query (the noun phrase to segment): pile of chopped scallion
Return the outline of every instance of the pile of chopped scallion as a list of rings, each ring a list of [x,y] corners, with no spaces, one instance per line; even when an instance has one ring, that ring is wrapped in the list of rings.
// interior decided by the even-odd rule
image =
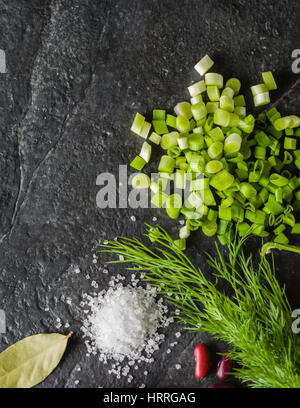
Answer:
[[[195,68],[204,79],[187,87],[192,99],[177,104],[174,109],[175,115],[167,114],[165,110],[157,109],[153,111],[152,124],[146,121],[144,116],[137,112],[131,128],[132,131],[148,141],[144,142],[140,154],[132,160],[131,166],[140,172],[150,160],[152,147],[149,141],[161,147],[164,151],[158,166],[159,178],[155,181],[145,174],[139,173],[133,177],[132,184],[134,188],[150,188],[152,192],[151,203],[160,208],[165,207],[170,218],[177,218],[182,214],[186,219],[185,225],[180,228],[179,238],[174,241],[178,248],[185,249],[190,232],[200,228],[207,237],[216,235],[223,246],[230,242],[230,225],[233,221],[238,223],[239,234],[244,237],[251,228],[253,234],[266,238],[271,232],[275,235],[274,242],[287,245],[290,241],[285,233],[300,234],[300,223],[297,223],[293,214],[300,209],[300,176],[295,174],[300,168],[300,149],[297,149],[297,139],[300,135],[300,118],[294,115],[282,117],[275,107],[255,117],[251,114],[246,115],[246,105],[244,95],[240,93],[241,82],[236,78],[231,78],[224,84],[222,74],[207,72],[214,63],[207,55],[196,64]],[[270,103],[269,92],[277,88],[273,75],[269,71],[262,74],[263,83],[251,87],[255,107]],[[172,194],[167,194],[167,185],[172,183]],[[155,241],[155,229],[152,235]]]

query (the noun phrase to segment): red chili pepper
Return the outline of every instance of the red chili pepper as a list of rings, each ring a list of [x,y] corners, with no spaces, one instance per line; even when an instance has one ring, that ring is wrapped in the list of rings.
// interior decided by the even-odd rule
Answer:
[[[227,355],[223,355],[219,363],[218,362],[216,373],[219,379],[223,381],[227,379],[228,377],[228,372],[230,372],[232,367],[232,362]]]
[[[207,374],[210,368],[210,354],[208,348],[205,344],[200,344],[196,346],[194,350],[194,354],[196,362],[195,367],[195,375],[197,379],[201,379],[205,377]]]

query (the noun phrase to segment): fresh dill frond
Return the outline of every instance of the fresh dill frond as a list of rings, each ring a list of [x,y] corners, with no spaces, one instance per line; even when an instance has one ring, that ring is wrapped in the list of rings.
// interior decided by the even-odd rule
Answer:
[[[300,388],[300,338],[292,330],[292,311],[285,293],[285,289],[280,287],[275,275],[274,258],[270,263],[264,256],[255,267],[251,256],[245,256],[242,246],[248,237],[238,238],[237,233],[234,240],[228,245],[228,259],[225,260],[216,244],[217,257],[208,254],[208,264],[213,268],[215,281],[208,280],[200,269],[196,268],[187,256],[175,246],[171,237],[162,227],[155,227],[155,249],[151,250],[139,240],[122,237],[115,241],[109,241],[102,251],[124,256],[120,260],[111,262],[130,263],[134,266],[127,268],[145,272],[144,279],[150,284],[161,288],[161,293],[165,294],[168,301],[175,305],[181,312],[178,317],[190,330],[207,332],[216,338],[225,341],[232,346],[228,354],[239,366],[233,370],[233,374],[243,382],[249,383],[251,387],[262,388]],[[219,288],[220,280],[226,281],[231,293]],[[147,224],[147,238],[153,238],[153,227]]]

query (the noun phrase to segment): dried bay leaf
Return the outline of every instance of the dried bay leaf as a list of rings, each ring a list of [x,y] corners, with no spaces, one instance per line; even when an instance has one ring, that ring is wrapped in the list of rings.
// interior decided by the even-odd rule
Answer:
[[[0,388],[29,388],[43,381],[56,367],[60,361],[65,351],[68,339],[71,334],[65,336],[60,334],[52,333],[50,334],[39,334],[27,337],[10,346],[0,354]]]

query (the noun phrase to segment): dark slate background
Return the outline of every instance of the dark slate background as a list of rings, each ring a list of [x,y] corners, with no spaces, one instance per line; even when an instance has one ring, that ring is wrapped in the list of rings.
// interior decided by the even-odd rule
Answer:
[[[156,216],[160,224],[175,232],[178,227],[177,222],[169,223],[163,212],[154,210],[99,209],[96,205],[96,176],[105,170],[118,175],[118,164],[126,164],[139,150],[143,141],[128,131],[136,111],[149,115],[153,107],[171,109],[179,101],[188,98],[187,86],[200,77],[192,67],[206,52],[216,61],[215,68],[227,78],[235,74],[242,80],[244,93],[249,96],[249,86],[260,81],[260,72],[273,69],[280,89],[271,94],[272,102],[285,113],[299,113],[300,76],[291,72],[291,52],[300,46],[300,2],[286,1],[140,0],[101,1],[91,0],[0,0],[0,48],[5,50],[7,58],[7,74],[0,74],[0,130],[1,134],[0,165],[0,308],[5,310],[7,317],[7,333],[1,337],[1,350],[23,337],[42,332],[74,332],[63,360],[57,369],[38,387],[127,387],[126,378],[119,381],[107,374],[107,369],[94,357],[88,358],[80,330],[83,314],[79,304],[82,293],[96,291],[91,286],[91,279],[97,280],[100,288],[106,288],[109,276],[102,273],[107,257],[101,255],[96,266],[91,262],[97,241],[121,235],[142,237],[144,224]],[[215,382],[214,371],[203,383],[196,382],[193,372],[193,348],[198,342],[207,341],[213,352],[226,351],[226,346],[203,334],[184,332],[170,355],[165,351],[175,339],[176,325],[167,330],[166,342],[156,354],[154,364],[140,370],[131,385],[137,387],[143,383],[150,387],[205,387]],[[288,296],[294,308],[299,307],[299,256],[276,253],[279,280],[286,284]],[[204,266],[204,250],[213,250],[213,240],[196,233],[190,241],[188,253],[199,266]],[[110,267],[110,275],[123,271],[120,267]],[[82,271],[78,274],[74,273],[71,265],[78,265]],[[133,214],[138,218],[134,224],[130,218]],[[175,364],[181,364],[181,370],[175,370]],[[146,368],[150,372],[147,378],[143,374]]]

